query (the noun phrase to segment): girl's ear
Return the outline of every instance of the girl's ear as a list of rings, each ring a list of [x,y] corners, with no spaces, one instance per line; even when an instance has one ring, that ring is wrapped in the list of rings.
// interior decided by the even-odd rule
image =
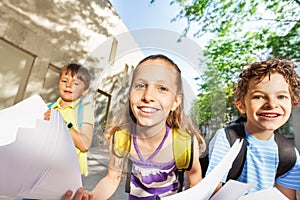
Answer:
[[[85,90],[84,90],[82,94],[82,96],[84,96],[88,94],[89,90],[89,88]]]
[[[235,101],[235,105],[237,109],[238,109],[241,114],[245,114],[246,113],[246,109],[243,103],[239,100],[237,101]]]
[[[171,111],[175,111],[178,106],[182,103],[182,97],[183,99],[182,95],[177,95],[179,96],[176,96],[175,100],[171,109]]]

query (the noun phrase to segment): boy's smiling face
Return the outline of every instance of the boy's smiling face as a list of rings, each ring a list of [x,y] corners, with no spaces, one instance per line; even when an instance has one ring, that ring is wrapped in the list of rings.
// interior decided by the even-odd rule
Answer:
[[[87,90],[86,91],[84,82],[77,78],[76,74],[75,76],[74,74],[73,78],[70,70],[68,73],[62,73],[62,74],[59,81],[59,89],[60,95],[62,99],[64,102],[68,102],[70,103],[76,100],[81,97],[81,96],[86,94]]]
[[[249,81],[248,90],[244,98],[244,104],[240,102],[236,103],[237,107],[241,113],[245,113],[247,117],[247,121],[245,127],[249,133],[261,139],[269,139],[271,135],[277,129],[285,123],[289,119],[291,112],[292,106],[291,102],[291,98],[289,90],[289,86],[282,75],[277,73],[276,73],[267,76],[260,82],[258,80],[252,79]],[[268,134],[262,135],[259,133],[270,133]]]

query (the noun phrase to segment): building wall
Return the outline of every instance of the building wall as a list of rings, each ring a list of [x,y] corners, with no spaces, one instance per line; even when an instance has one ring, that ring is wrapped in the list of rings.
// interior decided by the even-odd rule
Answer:
[[[40,94],[46,102],[56,99],[58,95],[57,86],[57,81],[60,69],[64,64],[72,62],[77,62],[82,64],[89,69],[92,74],[93,80],[91,91],[92,99],[99,89],[106,94],[113,96],[114,85],[120,85],[124,84],[124,80],[116,80],[122,83],[116,84],[112,82],[106,83],[104,88],[102,80],[106,78],[112,77],[116,74],[130,76],[128,69],[132,69],[143,56],[142,52],[139,48],[136,42],[108,0],[96,1],[98,0],[84,1],[56,0],[26,0],[22,1],[10,0],[4,0],[0,2],[0,67],[0,109],[13,105],[21,100],[34,94]],[[134,49],[134,53],[130,53],[124,52],[124,48],[128,50]],[[126,39],[121,38],[126,35]]]

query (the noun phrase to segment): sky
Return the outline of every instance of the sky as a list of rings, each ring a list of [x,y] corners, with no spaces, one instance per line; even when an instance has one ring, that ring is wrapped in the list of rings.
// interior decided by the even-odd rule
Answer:
[[[187,26],[187,21],[185,18],[173,20],[179,13],[181,9],[177,3],[170,4],[171,0],[156,0],[151,5],[150,0],[109,0],[118,14],[127,27],[129,31],[146,28],[158,28],[175,32],[181,35],[184,30]],[[188,33],[187,38],[196,42],[202,49],[207,42],[208,38],[209,37],[205,36],[201,38],[196,38],[192,36],[197,30],[197,25],[191,25],[190,31]]]
[[[110,0],[113,6],[121,18],[130,31],[131,30],[142,28],[160,28],[169,29],[180,33],[184,29],[186,25],[185,20],[176,21],[171,23],[171,21],[179,12],[179,8],[176,4],[170,5],[170,0],[157,0],[151,4],[149,0],[128,0],[124,1],[120,0]]]
[[[190,37],[184,38],[180,42],[176,41],[180,38],[182,32],[187,25],[186,19],[181,19],[170,22],[176,17],[180,10],[179,6],[175,4],[170,5],[170,0],[156,0],[151,5],[150,0],[110,0],[111,3],[116,11],[135,39],[146,56],[157,52],[165,54],[173,60],[181,69],[185,91],[185,107],[189,110],[190,103],[197,97],[199,86],[198,87],[199,82],[194,79],[200,76],[204,68],[199,67],[199,58],[201,57],[203,41],[200,39]]]

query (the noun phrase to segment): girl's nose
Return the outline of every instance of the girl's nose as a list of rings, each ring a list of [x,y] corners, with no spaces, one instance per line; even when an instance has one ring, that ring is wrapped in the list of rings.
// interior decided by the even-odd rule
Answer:
[[[155,88],[153,86],[149,86],[145,89],[144,93],[143,98],[144,101],[149,102],[153,101],[154,100],[155,92]]]

